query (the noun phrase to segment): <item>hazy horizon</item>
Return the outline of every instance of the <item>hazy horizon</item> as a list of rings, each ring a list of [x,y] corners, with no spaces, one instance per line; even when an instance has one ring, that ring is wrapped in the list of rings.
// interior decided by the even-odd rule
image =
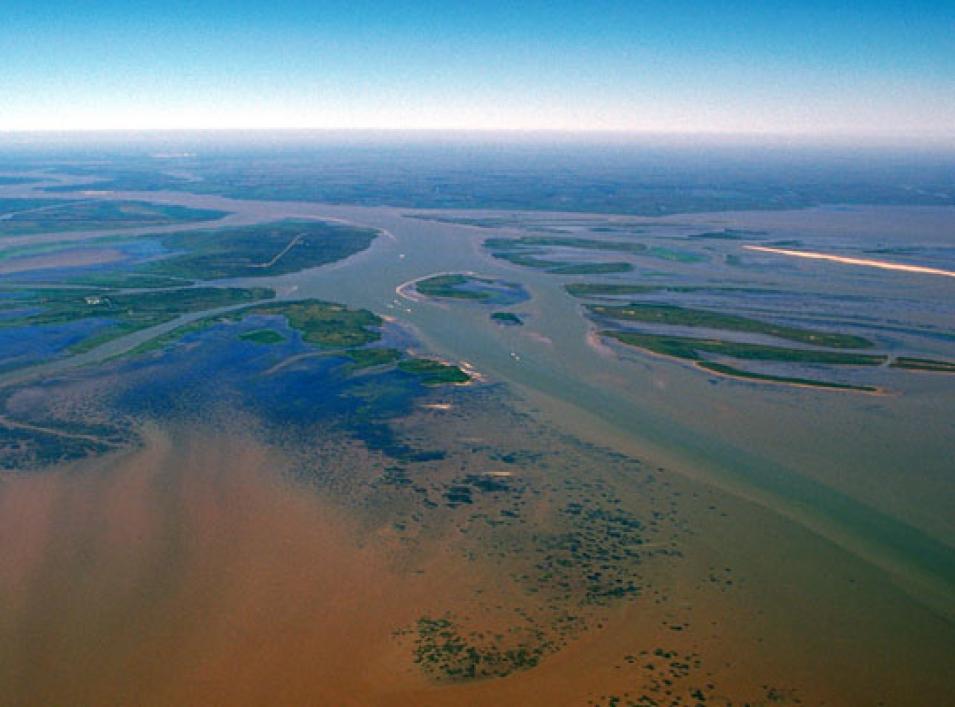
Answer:
[[[751,132],[675,132],[658,131],[531,129],[354,128],[272,128],[211,128],[133,128],[123,129],[99,128],[60,130],[0,130],[0,144],[6,147],[74,145],[129,145],[161,143],[258,144],[368,145],[459,144],[487,144],[565,148],[570,146],[583,147],[619,146],[625,148],[799,150],[862,150],[868,152],[903,150],[928,151],[937,157],[955,153],[955,140],[943,135],[924,135],[805,133],[795,134]]]
[[[282,0],[264,6],[251,2],[91,3],[79,14],[61,0],[13,1],[5,4],[0,50],[5,66],[0,131],[143,129],[381,129],[614,131],[683,134],[711,133],[944,142],[955,138],[955,9],[944,3],[868,3],[863,12],[828,2],[740,4],[711,8],[684,2],[523,3],[517,8],[503,2],[439,3],[424,0],[390,5],[368,2],[315,4]]]
[[[704,2],[688,0],[123,0],[5,0],[0,15],[0,624],[0,705],[387,707],[937,706],[955,696],[955,209],[955,2],[931,0]]]

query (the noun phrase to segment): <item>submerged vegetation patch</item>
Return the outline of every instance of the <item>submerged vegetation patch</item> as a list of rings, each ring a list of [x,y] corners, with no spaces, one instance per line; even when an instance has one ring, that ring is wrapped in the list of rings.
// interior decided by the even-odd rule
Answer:
[[[490,637],[476,631],[465,634],[450,616],[436,618],[426,617],[419,619],[416,629],[414,660],[428,675],[437,680],[462,681],[495,677],[504,677],[515,672],[536,667],[542,657],[548,650],[541,631],[529,629],[518,631],[511,629],[506,636],[502,635],[498,638]]]
[[[316,423],[362,441],[369,449],[406,462],[441,458],[440,450],[424,450],[399,438],[389,424],[395,417],[408,414],[415,400],[435,386],[470,382],[470,376],[453,364],[409,356],[398,349],[369,346],[380,339],[383,321],[371,312],[316,300],[253,304],[194,320],[110,359],[104,367],[82,369],[75,375],[76,384],[100,391],[97,406],[117,413],[130,437],[138,421],[154,419],[190,420],[194,415],[212,416],[234,410],[250,413],[268,433],[282,440],[308,440]],[[39,383],[29,424],[22,417],[22,409],[8,426],[0,414],[0,455],[7,466],[41,466],[109,451],[117,446],[82,429],[78,435],[62,435],[63,423],[56,415],[60,387],[69,395],[69,385],[63,382]],[[138,295],[154,298],[174,293],[147,291]],[[201,288],[181,291],[201,295]]]
[[[106,453],[131,443],[130,431],[115,425],[80,422],[69,423],[63,419],[51,421],[46,425],[17,422],[0,415],[0,469],[14,471],[48,467],[55,464],[76,460],[92,455]]]

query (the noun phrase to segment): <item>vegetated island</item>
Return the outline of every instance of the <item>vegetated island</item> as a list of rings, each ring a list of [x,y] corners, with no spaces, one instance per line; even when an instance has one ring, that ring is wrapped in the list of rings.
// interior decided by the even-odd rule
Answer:
[[[427,358],[410,357],[394,348],[368,347],[380,340],[383,321],[379,316],[366,309],[353,309],[337,303],[318,300],[304,300],[291,302],[272,302],[240,308],[191,322],[145,343],[128,352],[127,356],[137,356],[161,350],[179,341],[184,337],[224,323],[237,323],[250,316],[270,316],[283,317],[289,328],[300,333],[303,342],[350,361],[350,370],[356,371],[371,367],[395,365],[398,370],[418,377],[424,386],[471,383],[471,377],[458,366]],[[263,341],[270,329],[260,328],[254,331],[239,335],[240,339],[250,340],[256,343],[281,343],[270,335],[267,342]]]
[[[624,261],[596,262],[547,259],[550,248],[564,248],[578,250],[630,253],[640,253],[646,251],[646,246],[639,243],[567,237],[544,237],[528,236],[513,239],[501,238],[492,238],[484,241],[484,247],[491,251],[492,256],[520,266],[544,271],[550,274],[563,275],[607,274],[633,271],[633,265]]]
[[[589,304],[584,306],[594,315],[620,321],[630,321],[688,327],[696,327],[765,335],[805,344],[837,348],[872,348],[873,342],[858,336],[779,325],[746,317],[707,310],[687,308],[666,304],[634,302],[626,305]]]
[[[568,283],[563,288],[574,297],[581,298],[608,296],[617,296],[645,294],[666,290],[666,286],[656,285],[642,285],[618,283]]]
[[[431,297],[473,300],[486,300],[490,298],[490,293],[484,290],[472,288],[474,285],[483,283],[488,284],[493,282],[492,280],[461,274],[444,274],[432,276],[415,282],[415,288],[420,294]],[[466,289],[469,285],[472,289]]]
[[[140,201],[68,200],[55,199],[0,199],[0,236],[16,236],[50,232],[60,232],[159,226],[191,222],[216,220],[227,216],[227,212],[205,209],[194,209],[186,206],[156,204]]]
[[[266,345],[272,345],[282,343],[286,341],[286,337],[279,333],[271,329],[258,329],[238,335],[240,339],[246,341],[250,341],[254,343]]]
[[[166,290],[125,293],[96,290],[79,290],[71,288],[38,290],[20,301],[23,306],[35,310],[23,315],[0,319],[0,328],[5,329],[24,327],[55,327],[86,319],[97,319],[102,324],[96,332],[69,346],[70,353],[80,353],[125,335],[171,321],[184,314],[244,304],[275,297],[274,291],[269,288],[196,287]]]
[[[415,289],[420,294],[428,297],[471,301],[483,304],[508,305],[528,299],[528,295],[522,286],[516,283],[469,274],[455,273],[444,273],[423,278],[414,282]]]
[[[490,316],[491,320],[504,326],[523,326],[523,321],[519,315],[509,312],[493,312]]]
[[[951,362],[931,359],[912,357],[897,357],[889,364],[891,368],[896,368],[917,371],[945,373],[955,373],[955,362]]]
[[[700,354],[704,353],[743,360],[771,362],[837,365],[876,366],[886,363],[887,356],[844,352],[789,348],[722,340],[650,334],[633,331],[606,330],[599,332],[602,336],[651,353],[691,362],[696,367],[719,374],[758,381],[869,392],[877,392],[876,387],[834,383],[820,380],[765,374],[748,371],[724,364],[707,360]]]
[[[155,275],[196,280],[283,275],[339,261],[368,248],[379,233],[375,230],[325,222],[287,220],[274,223],[235,228],[214,229],[172,233],[161,237],[164,249],[180,254],[145,264],[137,271]]]
[[[766,293],[777,293],[785,291],[765,288],[711,285],[634,284],[626,283],[585,283],[568,283],[563,287],[569,294],[580,299],[616,297],[666,292],[673,293],[716,292]]]

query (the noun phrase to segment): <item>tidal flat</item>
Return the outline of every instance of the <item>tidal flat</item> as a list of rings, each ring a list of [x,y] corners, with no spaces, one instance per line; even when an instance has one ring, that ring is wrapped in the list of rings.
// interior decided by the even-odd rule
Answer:
[[[5,279],[0,297],[0,553],[0,691],[15,704],[668,705],[944,704],[954,687],[948,666],[955,651],[955,522],[950,515],[955,345],[950,281],[776,256],[743,246],[798,240],[811,250],[846,253],[904,248],[906,260],[955,258],[950,208],[863,208],[636,217],[617,214],[391,208],[260,200],[273,186],[231,184],[230,197],[168,190],[170,177],[97,168],[48,173],[48,182],[0,185],[0,197],[61,199],[95,177],[113,191],[84,199],[140,202],[233,214],[231,226],[184,223],[126,237],[125,258],[81,258]],[[30,248],[103,249],[103,242],[41,234]]]

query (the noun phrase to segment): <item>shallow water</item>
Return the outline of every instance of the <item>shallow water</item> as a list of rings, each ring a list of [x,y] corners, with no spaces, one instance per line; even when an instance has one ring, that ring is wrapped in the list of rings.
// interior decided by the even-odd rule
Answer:
[[[234,332],[213,329],[158,357],[86,373],[58,363],[46,369],[49,389],[104,402],[88,389],[110,390],[105,408],[159,425],[142,448],[45,474],[4,479],[0,491],[0,541],[13,560],[3,568],[3,682],[27,703],[203,702],[381,704],[501,703],[582,703],[653,686],[624,656],[671,646],[701,663],[692,680],[715,682],[711,700],[770,701],[769,684],[784,704],[940,704],[952,686],[944,666],[953,652],[955,520],[951,515],[955,377],[881,369],[864,373],[889,393],[875,396],[755,384],[708,376],[676,362],[617,351],[598,342],[562,278],[496,261],[480,245],[486,237],[521,233],[520,225],[488,230],[406,217],[406,210],[237,201],[180,194],[149,194],[152,199],[236,211],[235,223],[314,214],[386,229],[371,249],[330,267],[238,284],[271,285],[284,297],[315,297],[367,308],[394,319],[390,339],[473,365],[489,382],[472,390],[423,392],[395,373],[376,377],[373,424],[353,417],[364,383],[337,379],[335,359],[314,359],[275,378],[261,373],[302,350],[293,333],[276,348],[234,341]],[[510,584],[532,552],[480,514],[509,510],[462,481],[469,469],[531,475],[520,517],[536,535],[568,530],[548,513],[575,498],[578,483],[600,480],[607,497],[644,519],[669,508],[665,539],[681,552],[641,568],[642,595],[590,611],[587,625],[563,636],[567,644],[532,669],[471,684],[434,678],[412,662],[413,634],[394,636],[424,617],[450,612],[499,631],[516,609],[550,622],[571,606]],[[636,271],[609,281],[732,285],[782,290],[782,295],[686,293],[686,306],[726,306],[748,315],[783,312],[791,324],[835,327],[873,338],[882,349],[953,359],[953,285],[916,276],[746,255],[737,241],[698,239],[699,263],[633,256]],[[633,219],[658,243],[698,228],[758,228],[767,242],[798,238],[806,249],[848,252],[904,246],[916,230],[937,264],[952,248],[951,210],[878,208]],[[455,301],[407,299],[395,290],[406,282],[438,272],[468,272],[521,284],[531,299],[510,303],[525,327],[496,327],[483,307]],[[643,470],[665,468],[669,491],[660,497],[642,496],[646,478],[615,469],[609,449],[643,461]],[[547,466],[532,460],[512,468],[493,460],[530,446],[556,453]],[[528,214],[521,223],[578,228],[579,217]],[[88,364],[144,340],[140,333],[80,358]],[[401,457],[408,450],[441,450],[446,458],[411,463]],[[230,410],[249,425],[245,434],[222,422]],[[507,610],[484,614],[478,589]],[[502,399],[481,391],[494,383],[511,392]],[[488,548],[517,542],[498,562]],[[589,215],[587,229],[605,221]]]

